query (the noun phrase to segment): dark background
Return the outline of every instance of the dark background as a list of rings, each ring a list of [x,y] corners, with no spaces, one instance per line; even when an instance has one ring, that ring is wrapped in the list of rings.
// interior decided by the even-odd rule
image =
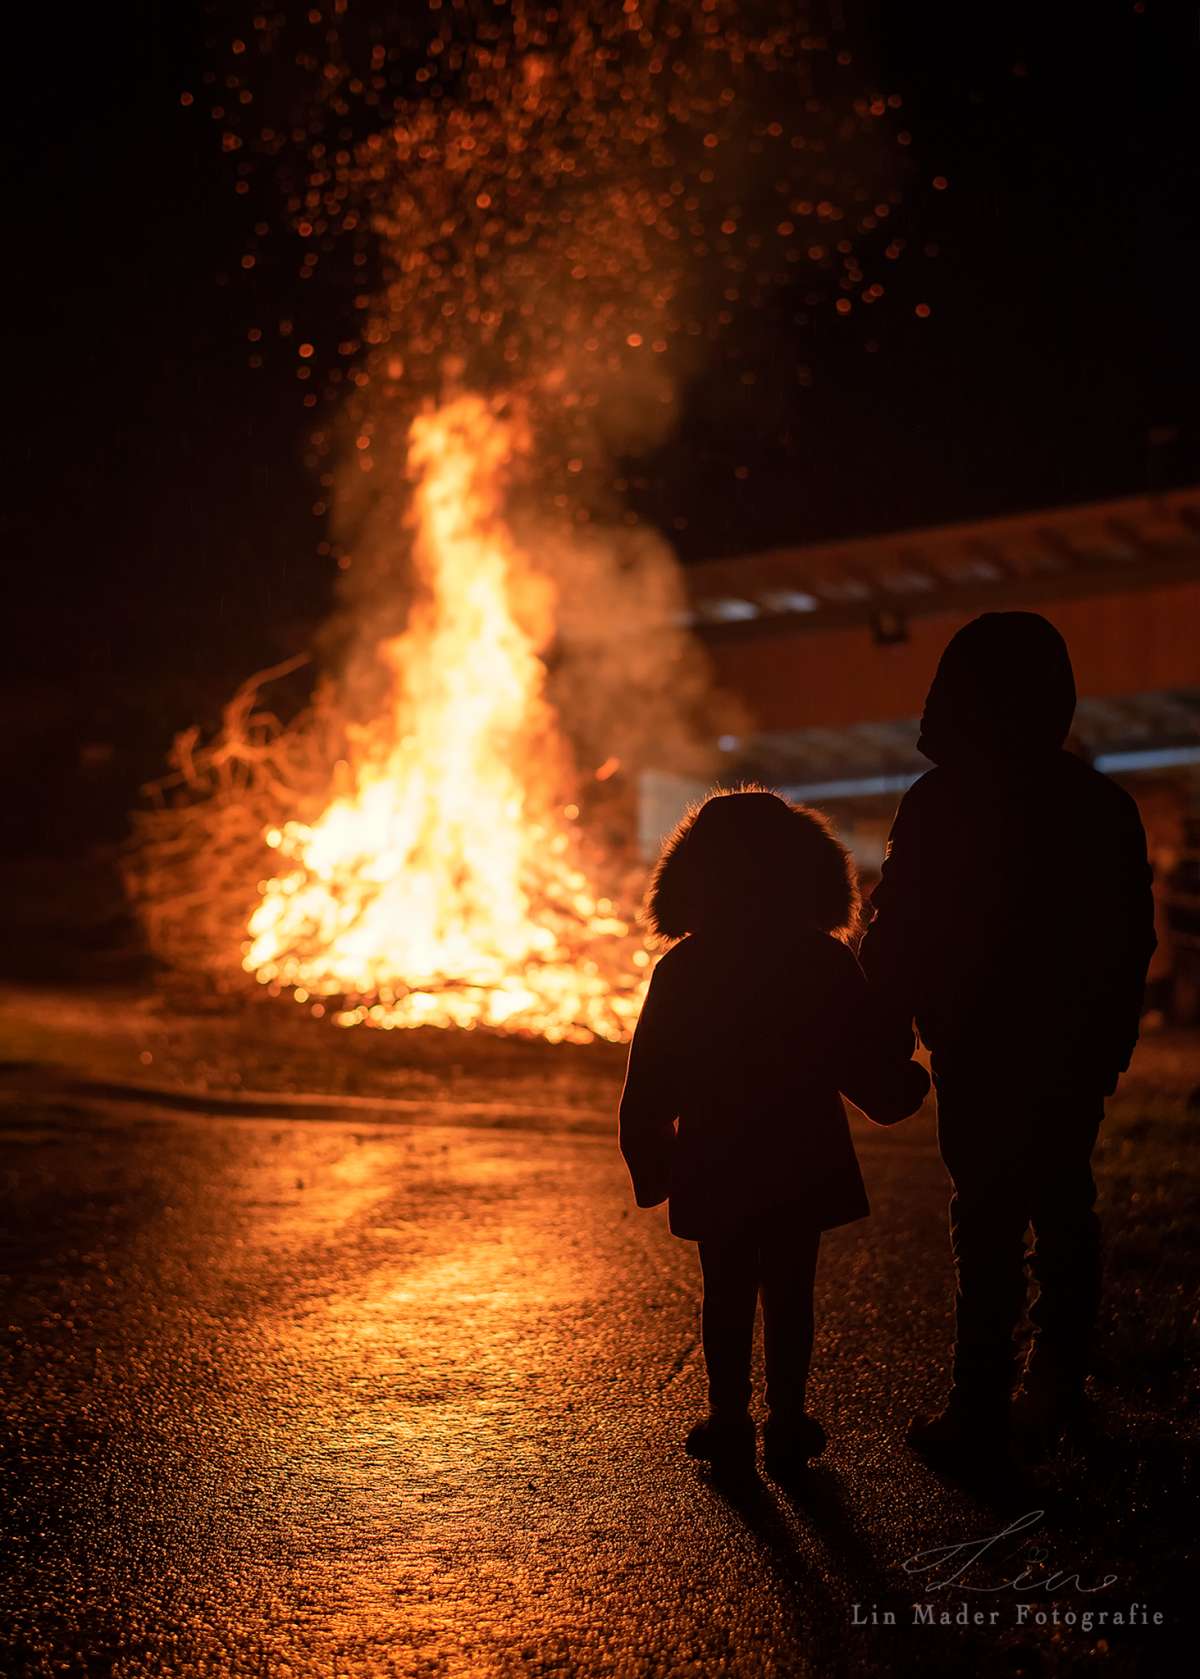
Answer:
[[[248,214],[202,101],[185,110],[178,97],[213,63],[211,17],[193,0],[161,5],[141,4],[24,18],[9,103],[7,273],[16,290],[3,318],[10,443],[4,541],[10,592],[2,686],[10,786],[19,778],[24,796],[6,800],[3,842],[10,849],[73,847],[82,832],[118,835],[140,779],[156,771],[172,732],[194,721],[211,721],[243,675],[301,647],[328,608],[332,574],[301,449],[311,418],[283,369],[248,370],[246,324],[278,314],[277,275],[239,271]],[[862,328],[831,317],[773,361],[812,364],[812,388],[767,388],[758,422],[698,382],[678,437],[640,470],[639,511],[662,524],[686,559],[1143,491],[1200,478],[1193,326],[1197,274],[1195,105],[1198,52],[1196,12],[1184,4],[892,6],[849,7],[886,91],[902,92],[915,166],[910,231],[939,248],[920,273],[930,319],[897,310],[877,324],[878,352],[864,353]],[[949,177],[949,192],[927,189],[935,173]]]

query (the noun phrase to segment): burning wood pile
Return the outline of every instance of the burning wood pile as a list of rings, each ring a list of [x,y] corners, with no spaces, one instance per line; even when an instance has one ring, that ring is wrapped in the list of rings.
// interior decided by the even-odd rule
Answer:
[[[589,795],[656,759],[703,768],[704,673],[684,634],[678,570],[664,541],[619,507],[611,462],[649,449],[672,425],[680,375],[741,305],[757,306],[811,265],[822,299],[869,298],[855,251],[890,212],[863,166],[841,205],[832,154],[858,156],[885,106],[815,99],[810,65],[830,44],[777,20],[754,32],[726,3],[574,6],[434,13],[427,59],[390,71],[387,41],[330,30],[304,147],[305,185],[288,203],[297,236],[373,255],[379,286],[355,299],[364,316],[353,375],[325,384],[333,418],[311,434],[316,461],[329,457],[330,547],[343,571],[334,657],[299,716],[276,717],[264,695],[296,662],[252,678],[231,701],[216,740],[178,736],[172,769],[137,818],[127,877],[154,949],[173,966],[228,981],[239,973],[343,1025],[488,1027],[575,1042],[629,1035],[653,960],[633,921],[632,856],[601,833]],[[331,147],[331,121],[350,137],[354,86],[373,92],[357,135]],[[379,89],[407,76],[410,89],[382,103]],[[811,243],[800,232],[807,220],[830,227]],[[800,167],[822,190],[803,197]],[[264,64],[282,42],[261,40]]]

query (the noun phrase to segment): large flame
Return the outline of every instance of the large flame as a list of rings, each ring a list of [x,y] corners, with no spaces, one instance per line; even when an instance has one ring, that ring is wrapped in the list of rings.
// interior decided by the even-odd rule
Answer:
[[[495,1026],[575,1041],[626,1036],[640,1005],[649,957],[610,899],[597,894],[582,865],[577,806],[562,800],[566,754],[546,692],[543,652],[553,633],[554,591],[512,534],[503,505],[508,469],[523,440],[517,422],[501,418],[478,397],[463,396],[412,423],[408,461],[415,478],[413,555],[419,589],[406,631],[379,650],[391,673],[391,703],[385,715],[354,736],[353,761],[339,766],[343,784],[316,822],[290,821],[265,836],[287,866],[261,885],[243,965],[263,982],[290,986],[297,998],[359,998],[334,1014],[343,1024]]]
[[[211,81],[212,111],[245,192],[258,162],[277,170],[307,279],[329,257],[353,283],[355,335],[335,335],[311,285],[287,303],[275,334],[248,328],[253,367],[297,353],[298,392],[318,423],[307,439],[340,578],[335,662],[323,658],[305,700],[288,661],[244,682],[211,740],[185,729],[137,819],[125,871],[152,949],[182,975],[206,973],[221,987],[238,961],[265,985],[343,1023],[485,1025],[552,1038],[627,1037],[637,1013],[651,957],[624,915],[634,822],[619,787],[585,800],[573,755],[601,782],[620,760],[625,785],[652,763],[703,779],[716,719],[684,620],[682,578],[664,541],[627,506],[624,465],[660,446],[701,356],[728,387],[729,473],[786,388],[748,391],[769,364],[779,366],[781,308],[798,328],[824,307],[874,333],[885,286],[867,282],[866,259],[899,260],[895,158],[907,144],[900,98],[865,88],[839,21],[819,28],[807,7],[746,8],[742,0],[522,0],[505,7],[430,1],[425,62],[402,8],[345,7],[314,36],[306,8],[256,20],[254,52],[239,38]],[[671,492],[667,458],[653,501],[683,529],[687,484]],[[256,275],[264,219],[242,261]]]

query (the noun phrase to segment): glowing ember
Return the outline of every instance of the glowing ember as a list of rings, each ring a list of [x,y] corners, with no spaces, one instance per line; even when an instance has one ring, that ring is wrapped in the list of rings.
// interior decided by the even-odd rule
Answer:
[[[408,630],[381,648],[394,677],[390,709],[362,733],[352,783],[311,825],[292,820],[266,837],[292,867],[264,883],[244,965],[265,983],[280,981],[308,995],[366,995],[379,1001],[340,1011],[338,1021],[393,1026],[483,1024],[536,1031],[551,1039],[623,1036],[639,1008],[646,955],[580,866],[579,843],[557,797],[551,771],[566,757],[544,692],[546,671],[539,655],[554,631],[551,589],[518,546],[504,518],[504,479],[519,434],[476,397],[463,397],[412,424],[409,462],[416,473],[414,563],[426,594],[416,602]]]
[[[179,973],[205,973],[223,988],[240,971],[345,1024],[487,1026],[563,1039],[626,1036],[639,1007],[650,957],[626,918],[632,787],[646,766],[702,777],[717,733],[684,621],[682,580],[666,542],[628,507],[627,467],[670,435],[685,382],[703,365],[724,375],[732,426],[749,430],[773,405],[750,398],[757,365],[777,361],[775,324],[825,309],[849,325],[884,293],[867,267],[901,255],[893,219],[900,98],[864,87],[834,6],[826,30],[805,7],[697,0],[519,0],[507,7],[430,1],[424,35],[412,6],[338,4],[256,17],[206,83],[241,194],[264,163],[280,184],[300,267],[273,332],[251,325],[252,367],[284,360],[315,420],[305,461],[319,478],[320,549],[340,568],[336,621],[310,692],[282,686],[301,659],[249,680],[230,703],[215,739],[189,729],[175,740],[172,769],[137,818],[126,874],[152,949]],[[242,268],[261,285],[260,241],[275,237],[265,206]],[[731,484],[748,476],[740,454],[727,462]],[[342,297],[341,327],[330,332],[333,293]]]

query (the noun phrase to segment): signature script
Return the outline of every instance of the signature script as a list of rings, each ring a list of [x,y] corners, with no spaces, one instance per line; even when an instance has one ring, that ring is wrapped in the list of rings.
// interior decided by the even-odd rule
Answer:
[[[917,1553],[902,1563],[906,1573],[932,1575],[925,1587],[930,1592],[956,1587],[962,1591],[993,1593],[1009,1590],[1050,1592],[1067,1589],[1089,1594],[1101,1591],[1116,1583],[1117,1575],[1106,1575],[1096,1583],[1085,1586],[1078,1573],[1067,1573],[1050,1568],[1045,1550],[1025,1539],[1010,1549],[1004,1549],[1004,1542],[1036,1529],[1045,1517],[1045,1510],[1035,1510],[1018,1517],[997,1533],[937,1546]],[[985,1585],[968,1582],[964,1576],[985,1557],[991,1564],[1004,1563],[1009,1569],[1019,1558],[1021,1566],[1018,1572],[996,1584]]]

